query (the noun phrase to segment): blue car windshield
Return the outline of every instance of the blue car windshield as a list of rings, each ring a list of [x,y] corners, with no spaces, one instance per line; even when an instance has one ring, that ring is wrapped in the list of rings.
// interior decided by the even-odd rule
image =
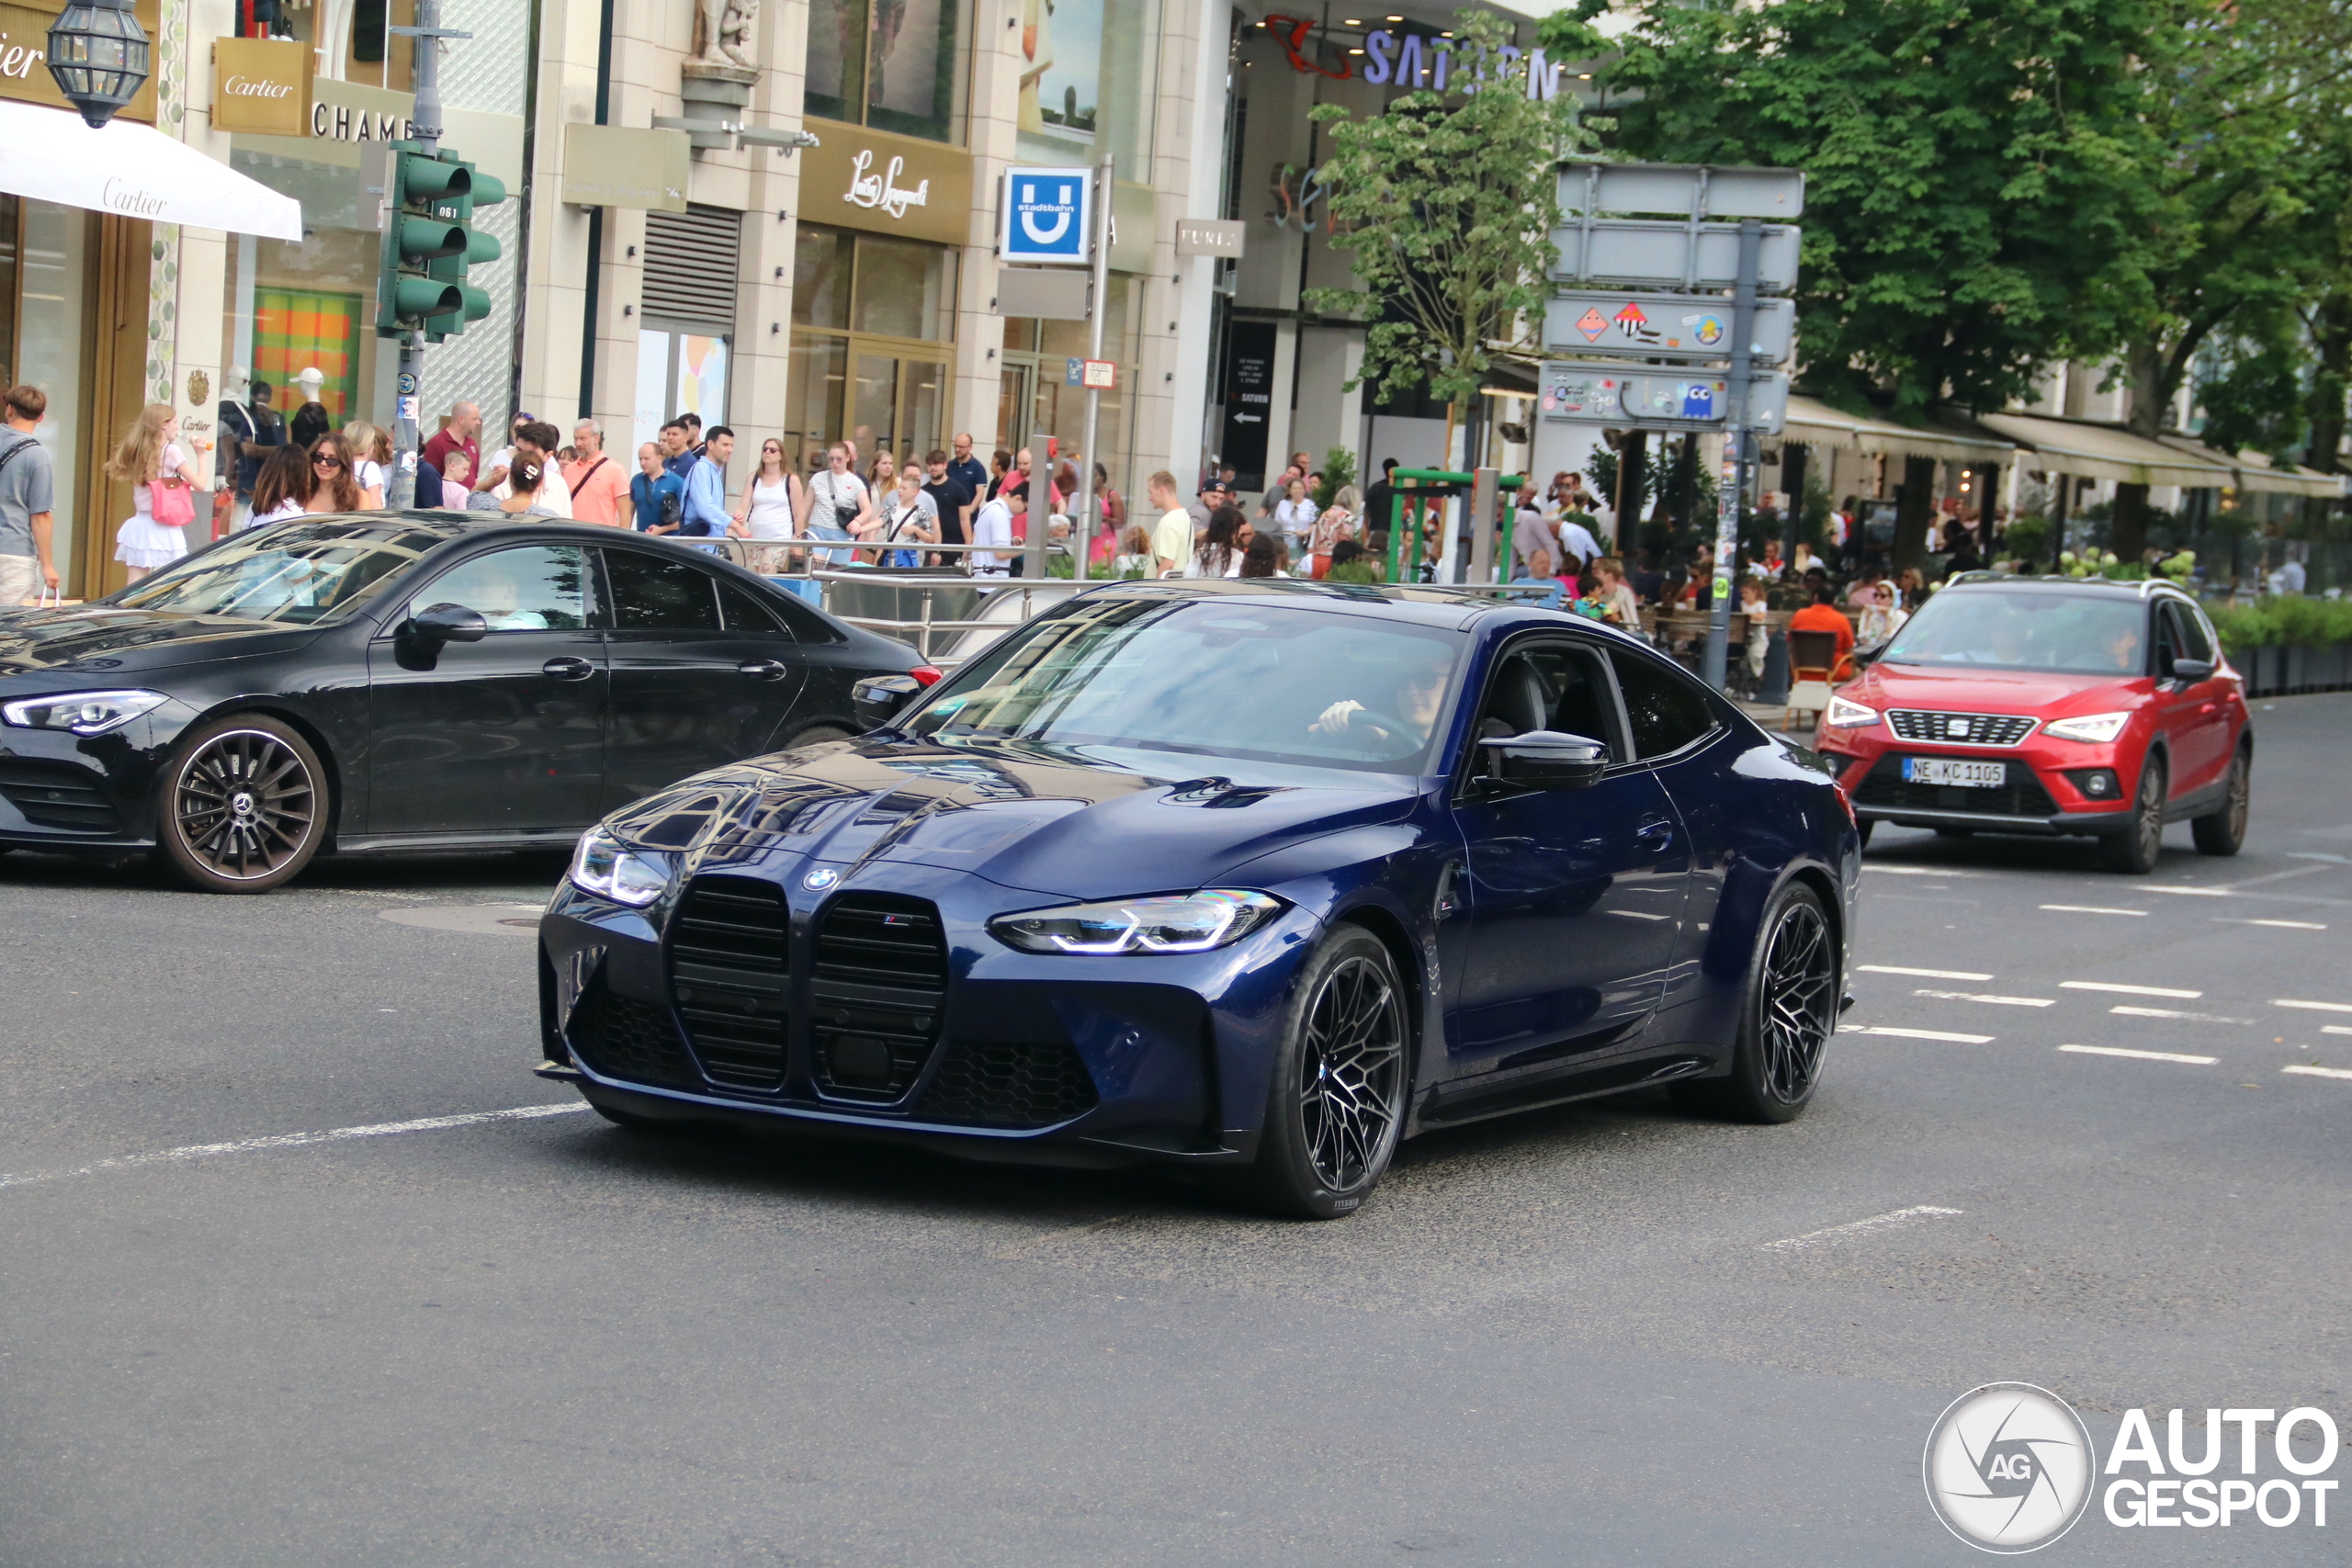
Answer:
[[[2144,671],[2146,607],[2141,601],[2111,595],[1970,589],[1939,592],[1902,627],[1883,653],[1884,662],[2134,676]]]
[[[1121,597],[1082,602],[1022,627],[943,684],[901,728],[922,739],[951,744],[964,736],[1014,739],[1063,747],[1111,746],[1249,758],[1290,764],[1402,773],[1424,773],[1442,721],[1465,640],[1459,633],[1272,602]]]

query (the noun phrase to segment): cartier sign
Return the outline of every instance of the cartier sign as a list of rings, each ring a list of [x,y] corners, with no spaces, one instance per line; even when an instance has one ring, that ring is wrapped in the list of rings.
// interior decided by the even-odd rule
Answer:
[[[311,91],[308,66],[312,52],[306,44],[291,39],[220,39],[213,46],[214,69],[212,125],[219,131],[286,136],[302,136],[311,118]]]
[[[808,223],[859,229],[947,244],[965,244],[971,231],[972,177],[970,155],[960,150],[914,139],[826,122],[820,125],[821,145],[802,150],[800,220]]]

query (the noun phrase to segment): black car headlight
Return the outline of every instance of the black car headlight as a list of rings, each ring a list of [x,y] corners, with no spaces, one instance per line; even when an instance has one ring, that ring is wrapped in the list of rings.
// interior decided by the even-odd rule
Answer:
[[[1228,945],[1267,922],[1284,907],[1282,901],[1260,891],[1216,889],[1186,894],[1094,902],[999,917],[989,923],[991,933],[1010,946],[1030,953],[1090,955],[1199,953]]]
[[[35,728],[66,729],[80,735],[94,736],[113,730],[170,701],[165,694],[141,689],[118,689],[55,694],[12,702],[0,708],[0,716],[10,726]]]
[[[633,908],[641,908],[655,902],[675,884],[679,860],[673,852],[628,845],[602,829],[593,829],[581,838],[568,876],[574,886],[590,894]]]

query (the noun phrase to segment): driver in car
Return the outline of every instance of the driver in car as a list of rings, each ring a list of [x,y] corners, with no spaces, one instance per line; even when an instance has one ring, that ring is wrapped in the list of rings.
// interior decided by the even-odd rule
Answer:
[[[481,571],[469,588],[464,603],[481,615],[489,630],[548,629],[548,623],[543,614],[520,608],[518,587],[510,576],[496,570]]]
[[[2142,669],[2141,637],[2137,628],[2127,625],[2115,628],[2104,640],[2106,654],[2113,669],[2120,672],[2137,673]]]
[[[1398,755],[1419,750],[1427,741],[1442,707],[1452,660],[1444,650],[1431,647],[1400,672],[1393,697],[1379,710],[1350,697],[1332,703],[1308,728],[1308,734],[1346,739],[1367,748],[1383,746]]]

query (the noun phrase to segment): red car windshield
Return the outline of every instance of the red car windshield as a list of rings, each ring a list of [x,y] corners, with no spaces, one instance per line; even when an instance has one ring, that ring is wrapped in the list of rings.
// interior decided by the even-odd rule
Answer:
[[[2129,676],[2144,673],[2146,608],[2141,601],[2115,596],[1971,589],[1936,594],[1891,640],[1883,655],[1883,662]]]

